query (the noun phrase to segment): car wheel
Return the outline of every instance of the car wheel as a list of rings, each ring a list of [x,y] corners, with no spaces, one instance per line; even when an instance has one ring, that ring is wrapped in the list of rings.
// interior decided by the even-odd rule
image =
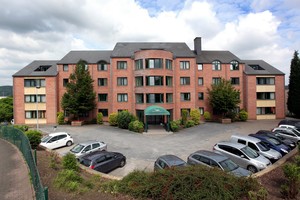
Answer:
[[[251,171],[252,173],[256,173],[258,171],[257,168],[251,165],[247,167],[247,170]]]
[[[72,145],[72,141],[68,141],[66,144],[66,146],[71,146]]]
[[[126,163],[126,161],[125,160],[121,160],[120,167],[124,167]]]

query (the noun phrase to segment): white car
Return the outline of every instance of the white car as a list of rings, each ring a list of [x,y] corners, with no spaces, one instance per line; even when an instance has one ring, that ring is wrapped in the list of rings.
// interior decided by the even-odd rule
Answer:
[[[97,141],[85,141],[87,142],[83,142],[76,145],[71,149],[70,148],[70,153],[74,154],[79,161],[82,156],[83,158],[83,156],[96,151],[106,151],[107,149],[107,144],[103,143],[105,142]]]
[[[71,146],[73,143],[73,139],[68,133],[64,132],[58,132],[56,133],[52,133],[42,138],[41,141],[40,146],[50,149],[53,149],[65,146]]]

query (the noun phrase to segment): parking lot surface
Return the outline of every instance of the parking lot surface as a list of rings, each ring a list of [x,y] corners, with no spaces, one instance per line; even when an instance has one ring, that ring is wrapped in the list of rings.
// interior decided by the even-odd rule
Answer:
[[[220,141],[229,140],[230,136],[233,134],[247,135],[251,133],[255,133],[259,130],[270,130],[278,125],[279,120],[251,120],[246,122],[237,122],[229,124],[212,123],[212,122],[202,124],[198,126],[181,130],[178,132],[171,134],[161,134],[161,130],[157,131],[150,128],[149,133],[145,134],[140,134],[107,125],[87,125],[81,126],[59,125],[54,132],[53,126],[41,126],[40,130],[46,133],[58,132],[63,131],[68,132],[73,138],[75,144],[89,140],[95,140],[104,141],[108,146],[108,151],[115,151],[124,154],[127,158],[127,163],[123,168],[119,168],[111,172],[110,175],[120,177],[124,177],[129,173],[136,169],[149,171],[153,171],[154,162],[158,156],[166,154],[172,154],[176,155],[184,160],[193,152],[201,149],[212,150],[214,144]],[[55,151],[62,155],[66,154],[73,145],[69,147],[60,148]]]

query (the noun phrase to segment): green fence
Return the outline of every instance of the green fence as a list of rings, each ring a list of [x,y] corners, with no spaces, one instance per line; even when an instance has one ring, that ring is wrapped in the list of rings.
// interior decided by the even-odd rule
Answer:
[[[49,198],[48,197],[45,193],[47,194],[48,191],[44,189],[44,188],[41,183],[38,171],[32,152],[30,144],[28,139],[24,134],[23,132],[17,129],[12,126],[0,126],[0,138],[4,139],[10,142],[16,146],[22,153],[29,168],[32,182],[35,191],[36,199],[39,200],[46,200]]]

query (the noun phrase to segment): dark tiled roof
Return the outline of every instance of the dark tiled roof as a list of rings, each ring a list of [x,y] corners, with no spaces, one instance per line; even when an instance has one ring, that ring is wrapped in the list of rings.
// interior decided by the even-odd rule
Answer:
[[[99,62],[100,61],[104,61],[108,63],[110,63],[110,58],[112,51],[71,51],[61,59],[58,63],[59,64],[76,64],[81,58],[81,60],[85,60],[87,63],[91,63],[94,64]]]
[[[195,57],[195,55],[185,43],[174,43],[154,42],[145,42],[141,43],[129,42],[120,42],[115,45],[115,46],[112,52],[112,57],[121,57],[125,58],[132,57],[136,51],[143,50],[152,50],[150,49],[157,50],[164,50],[169,51],[173,53],[174,57],[186,57],[190,58],[191,57]]]
[[[239,58],[229,51],[202,51],[200,55],[197,55],[196,60],[197,63],[211,63],[216,60],[218,60],[222,63],[229,63],[234,60],[235,60],[241,63],[242,62]]]
[[[57,73],[57,68],[56,63],[59,61],[55,60],[36,60],[31,63],[14,74],[13,77],[24,76],[30,76],[34,77],[41,76],[56,76],[58,72]],[[49,68],[45,71],[36,71],[37,69],[41,67],[45,67]]]
[[[245,64],[245,74],[252,75],[284,75],[284,73],[274,67],[262,60],[243,60],[243,61]],[[257,65],[264,69],[262,70],[255,70],[249,65]]]

